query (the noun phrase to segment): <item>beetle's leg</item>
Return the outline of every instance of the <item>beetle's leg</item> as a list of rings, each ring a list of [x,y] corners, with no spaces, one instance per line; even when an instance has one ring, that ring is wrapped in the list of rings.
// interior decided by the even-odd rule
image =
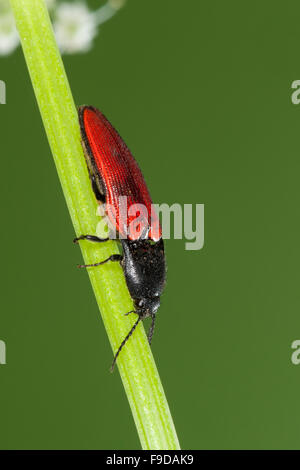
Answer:
[[[95,267],[104,264],[109,261],[121,261],[123,258],[123,256],[119,254],[114,254],[105,260],[101,262],[85,265],[78,265],[79,268]],[[81,235],[81,236],[74,239],[73,242],[76,243],[80,240],[86,240],[94,242],[105,242],[109,240],[109,238],[102,238],[92,235]]]
[[[128,312],[123,315],[127,316],[132,313],[138,313],[134,310],[132,310]]]
[[[119,254],[114,254],[110,256],[110,257],[103,261],[91,264],[83,265],[78,265],[78,268],[97,267],[96,266],[102,265],[110,261],[116,261],[120,262],[123,258],[123,256]]]
[[[79,240],[86,240],[94,242],[104,242],[109,240],[109,238],[100,238],[96,236],[92,235],[81,235],[80,237],[74,238],[73,243],[78,243]]]

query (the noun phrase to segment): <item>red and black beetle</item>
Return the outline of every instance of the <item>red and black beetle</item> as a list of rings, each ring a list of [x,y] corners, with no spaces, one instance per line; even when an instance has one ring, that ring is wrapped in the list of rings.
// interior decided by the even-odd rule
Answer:
[[[113,361],[112,369],[121,350],[134,331],[140,321],[148,317],[153,318],[148,335],[150,345],[153,336],[156,313],[160,305],[160,298],[165,284],[166,270],[163,239],[159,220],[153,208],[152,201],[141,171],[130,151],[116,130],[99,110],[91,106],[81,106],[78,111],[82,143],[92,185],[97,201],[105,205],[105,211],[110,221],[121,236],[120,241],[122,245],[123,255],[115,254],[103,261],[85,267],[101,265],[109,261],[121,262],[129,292],[134,302],[134,311],[138,316],[137,320],[118,348]],[[127,216],[124,223],[119,210],[119,197],[127,196],[128,206],[146,207],[147,213],[140,224],[138,232],[130,229],[132,220]],[[110,240],[91,235],[82,235],[73,241],[86,240],[97,242],[104,242]]]

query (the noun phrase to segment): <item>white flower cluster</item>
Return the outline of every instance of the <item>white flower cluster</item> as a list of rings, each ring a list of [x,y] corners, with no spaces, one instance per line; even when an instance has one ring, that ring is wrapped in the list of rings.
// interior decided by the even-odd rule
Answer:
[[[69,54],[80,53],[88,51],[92,47],[93,41],[99,30],[99,26],[111,18],[118,10],[124,6],[126,0],[109,0],[96,11],[91,11],[84,1],[78,1],[74,3],[69,3],[65,1],[53,0],[45,0],[52,20],[55,35],[59,48],[62,53]],[[19,44],[19,37],[15,25],[13,14],[11,10],[9,0],[0,0],[0,55],[8,55],[14,51]]]

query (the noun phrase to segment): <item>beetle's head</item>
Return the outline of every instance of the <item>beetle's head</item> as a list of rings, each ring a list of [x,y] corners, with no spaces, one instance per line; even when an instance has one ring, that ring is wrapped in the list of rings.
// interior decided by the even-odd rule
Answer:
[[[152,321],[148,334],[148,339],[150,346],[151,344],[152,338],[154,330],[155,325],[156,313],[159,308],[160,304],[160,298],[159,296],[155,296],[151,298],[147,297],[143,298],[136,302],[136,312],[139,316],[139,320],[143,320],[148,317],[152,317]]]
[[[156,296],[152,298],[144,298],[140,299],[137,303],[136,310],[137,312],[143,319],[151,316],[152,317],[155,315],[160,306],[160,296]]]

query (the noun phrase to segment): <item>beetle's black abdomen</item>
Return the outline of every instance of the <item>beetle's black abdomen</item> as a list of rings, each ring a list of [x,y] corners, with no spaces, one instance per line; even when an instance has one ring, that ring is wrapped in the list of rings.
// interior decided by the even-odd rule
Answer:
[[[123,264],[124,273],[129,291],[132,297],[136,301],[143,299],[149,299],[159,298],[163,290],[166,276],[166,270],[163,239],[155,243],[148,239],[135,241],[121,240],[124,253]]]

